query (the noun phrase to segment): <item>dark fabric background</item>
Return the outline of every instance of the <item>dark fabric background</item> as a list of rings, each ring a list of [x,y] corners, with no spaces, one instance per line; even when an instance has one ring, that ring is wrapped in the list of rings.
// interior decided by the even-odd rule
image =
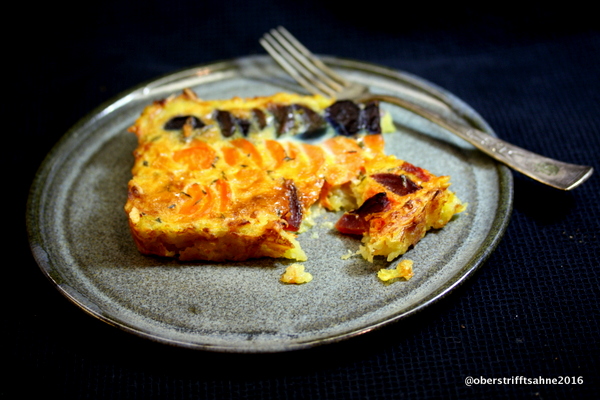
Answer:
[[[52,2],[41,5],[17,4],[17,10],[4,12],[4,96],[2,109],[5,143],[3,162],[8,184],[4,191],[4,226],[11,231],[8,242],[4,238],[2,359],[9,372],[3,374],[0,396],[9,399],[53,395],[61,399],[303,399],[513,398],[518,399],[600,398],[599,292],[600,186],[600,24],[593,12],[577,2],[514,6],[468,2],[414,5],[374,2],[342,7],[335,1],[182,2],[144,1],[110,1],[64,5]],[[539,153],[570,162],[592,165],[598,170],[588,182],[570,193],[549,189],[515,173],[514,210],[508,230],[494,253],[473,277],[447,297],[413,317],[349,341],[298,352],[262,355],[217,354],[169,347],[129,335],[92,318],[68,302],[41,273],[29,251],[24,220],[29,185],[45,155],[70,127],[101,103],[142,82],[193,65],[263,52],[257,41],[264,31],[283,24],[315,52],[372,62],[416,74],[456,94],[479,112],[502,138]],[[494,378],[509,377],[583,377],[582,385],[464,385],[466,376]]]

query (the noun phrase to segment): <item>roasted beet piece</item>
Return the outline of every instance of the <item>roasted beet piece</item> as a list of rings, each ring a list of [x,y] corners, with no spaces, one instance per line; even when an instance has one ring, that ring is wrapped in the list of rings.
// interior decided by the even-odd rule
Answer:
[[[372,214],[382,212],[389,208],[390,202],[385,192],[380,192],[366,200],[358,209],[344,214],[338,221],[335,226],[338,231],[345,234],[350,234],[361,235],[368,231],[369,227],[369,224],[366,217]]]
[[[340,135],[347,136],[351,136],[357,133],[360,129],[360,117],[361,111],[359,106],[350,100],[341,100],[336,102],[327,108],[325,113],[327,121],[333,126]]]
[[[238,119],[240,118],[236,119],[236,122],[241,132],[244,136],[247,136],[250,130],[251,125],[250,121],[243,119]]]
[[[377,134],[381,133],[381,126],[379,105],[378,102],[368,102],[365,106],[361,112],[361,128],[366,130],[369,134]]]
[[[351,136],[363,130],[371,134],[381,133],[379,103],[374,101],[368,103],[362,107],[355,103],[349,100],[342,100],[336,102],[326,109],[325,115],[327,120],[336,130],[340,135]]]
[[[261,130],[265,128],[267,124],[266,120],[266,116],[264,112],[261,110],[256,108],[252,110],[253,117],[256,122],[258,128]]]
[[[239,129],[244,136],[247,136],[251,125],[249,121],[233,116],[230,112],[221,110],[217,110],[215,117],[219,124],[222,133],[224,137],[232,137],[235,133],[236,129]]]
[[[416,176],[421,180],[426,182],[429,181],[430,177],[427,173],[426,171],[421,168],[409,163],[405,161],[402,166],[401,169]]]
[[[180,116],[174,117],[165,123],[163,128],[166,130],[181,130],[186,123],[191,125],[192,128],[195,129],[205,126],[205,124],[198,118],[194,116],[186,115],[184,116]]]
[[[361,235],[365,233],[368,229],[368,224],[366,220],[362,217],[357,214],[349,213],[345,213],[338,221],[335,226],[335,227],[340,233],[354,235]]]
[[[326,127],[326,120],[317,113],[311,109],[305,106],[297,104],[292,105],[294,113],[298,117],[297,119],[301,126],[300,131],[297,133],[308,135],[313,135],[322,132]]]
[[[292,106],[276,105],[269,108],[269,110],[273,115],[275,120],[277,136],[279,136],[288,132],[291,131],[295,124],[295,120],[294,118]]]
[[[372,178],[379,183],[387,188],[394,193],[400,196],[407,195],[416,191],[422,188],[405,175],[398,175],[390,173],[379,173],[371,175]]]
[[[381,192],[376,194],[368,199],[356,210],[353,212],[364,217],[370,214],[381,212],[385,211],[390,205],[390,201],[387,196],[386,192]]]
[[[278,137],[284,134],[299,135],[297,134],[308,135],[313,135],[320,132],[326,128],[326,121],[317,113],[304,105],[296,104],[280,106],[272,106],[270,110],[273,114],[276,124],[276,130]]]
[[[231,137],[235,132],[235,120],[232,114],[226,111],[218,110],[216,112],[215,118],[219,124],[223,137]]]
[[[284,187],[288,200],[288,204],[289,210],[282,216],[287,223],[286,230],[295,232],[299,230],[302,219],[302,206],[299,200],[298,195],[297,189],[292,179],[285,179],[284,183]]]

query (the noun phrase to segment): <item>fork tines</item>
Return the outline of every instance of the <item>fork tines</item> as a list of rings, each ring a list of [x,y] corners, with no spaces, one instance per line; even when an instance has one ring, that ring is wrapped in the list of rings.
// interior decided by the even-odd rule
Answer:
[[[333,97],[345,87],[349,85],[347,81],[329,68],[284,28],[280,26],[276,29],[272,29],[269,33],[264,34],[259,42],[277,63],[303,87],[311,93],[324,95],[329,97]]]

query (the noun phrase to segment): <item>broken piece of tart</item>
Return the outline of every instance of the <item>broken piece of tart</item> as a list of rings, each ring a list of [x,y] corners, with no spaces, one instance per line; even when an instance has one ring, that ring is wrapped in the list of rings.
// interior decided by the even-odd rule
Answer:
[[[303,261],[308,258],[296,238],[314,207],[346,212],[335,226],[340,233],[363,236],[360,252],[365,259],[372,261],[374,256],[384,256],[390,260],[404,253],[432,228],[440,228],[465,207],[449,189],[449,177],[439,177],[385,153],[382,132],[393,129],[390,118],[381,112],[377,103],[357,104],[350,101],[336,101],[321,97],[281,93],[266,97],[201,100],[190,90],[147,106],[130,130],[139,137],[125,209],[134,240],[141,253],[189,260],[236,261],[262,257],[285,258]],[[304,139],[323,138],[316,144]]]

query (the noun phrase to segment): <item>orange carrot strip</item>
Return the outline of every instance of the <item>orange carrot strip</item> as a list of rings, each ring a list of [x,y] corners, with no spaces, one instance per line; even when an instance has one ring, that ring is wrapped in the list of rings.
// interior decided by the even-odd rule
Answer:
[[[383,153],[384,151],[384,147],[385,143],[382,135],[380,134],[370,134],[372,135],[367,135],[363,138],[363,142],[367,148],[371,150],[373,152],[379,153]]]
[[[272,157],[275,161],[274,169],[279,168],[284,161],[287,156],[287,154],[283,146],[278,142],[274,140],[265,140],[265,144]]]
[[[174,153],[173,158],[175,161],[186,165],[191,170],[200,170],[209,168],[215,160],[216,154],[215,150],[209,145],[199,141],[192,147],[180,150]]]
[[[235,139],[231,141],[231,145],[232,144],[242,150],[246,154],[250,157],[250,158],[257,166],[262,167],[262,158],[260,154],[254,145],[248,140],[243,138],[238,138],[240,139]]]
[[[344,137],[338,136],[325,141],[323,145],[335,156],[335,163],[330,166],[327,179],[333,184],[342,184],[354,178],[364,166],[364,160],[362,156],[363,151],[354,140]]]
[[[310,171],[310,175],[314,175],[318,174],[318,173],[325,161],[325,155],[323,150],[319,147],[314,145],[308,144],[303,144],[302,147],[304,151],[310,160],[311,167]]]
[[[221,149],[222,152],[226,163],[231,166],[238,164],[240,159],[240,155],[238,149],[234,147],[224,146]]]
[[[215,184],[216,184],[217,190],[219,197],[220,204],[219,209],[222,212],[226,210],[231,201],[232,194],[229,183],[223,179],[218,179]]]
[[[187,189],[186,193],[189,197],[184,203],[181,207],[179,211],[181,214],[190,215],[195,214],[202,215],[206,213],[209,209],[211,205],[212,200],[212,196],[211,192],[202,187],[198,184],[194,183]]]

